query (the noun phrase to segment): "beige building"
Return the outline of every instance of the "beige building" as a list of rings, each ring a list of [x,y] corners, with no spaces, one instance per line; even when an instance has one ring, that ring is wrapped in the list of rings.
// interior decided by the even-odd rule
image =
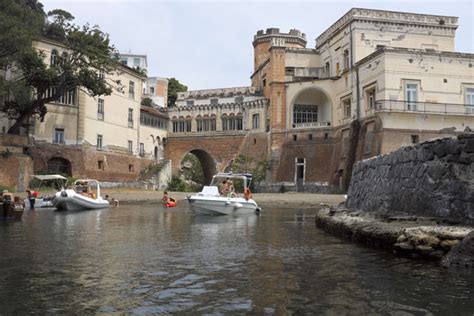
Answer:
[[[145,108],[140,105],[145,79],[141,73],[120,63],[118,70],[104,77],[113,87],[119,79],[122,86],[118,89],[113,89],[112,95],[95,97],[90,96],[84,89],[80,88],[67,92],[57,101],[47,105],[48,112],[42,122],[32,118],[28,132],[32,141],[30,151],[33,158],[35,172],[58,172],[81,177],[92,177],[105,181],[113,181],[136,180],[142,171],[152,164],[165,164],[163,157],[163,141],[166,137],[168,120],[166,115],[156,110]],[[67,49],[57,42],[47,40],[33,42],[34,47],[43,52],[48,63],[53,63]],[[2,123],[6,130],[12,123],[3,118]]]
[[[454,17],[353,8],[318,36],[314,48],[307,48],[306,35],[295,29],[284,34],[275,28],[259,31],[254,37],[254,71],[251,77],[252,88],[261,92],[261,102],[268,105],[260,113],[267,127],[261,131],[267,135],[267,159],[271,161],[271,175],[268,179],[272,188],[284,187],[301,190],[319,190],[332,184],[340,184],[348,179],[355,161],[388,152],[401,146],[434,138],[451,135],[474,128],[474,81],[473,54],[454,52],[454,42],[458,19]],[[201,117],[216,115],[216,131],[223,125],[222,114],[215,109],[225,108],[225,103],[219,97],[212,108],[211,96],[202,97],[202,91],[191,91],[179,97],[177,107],[169,111],[173,124],[170,128],[170,138],[179,137],[184,128],[187,133],[200,133],[198,123]],[[243,126],[250,126],[252,117],[245,115]]]

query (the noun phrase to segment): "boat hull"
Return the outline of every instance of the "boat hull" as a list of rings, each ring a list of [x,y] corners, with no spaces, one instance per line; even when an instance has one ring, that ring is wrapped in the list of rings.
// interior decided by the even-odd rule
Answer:
[[[78,194],[72,190],[67,190],[56,193],[55,197],[53,201],[53,206],[59,210],[76,211],[81,210],[100,209],[109,207],[109,201],[98,198],[100,199],[94,199]]]
[[[205,196],[190,196],[188,200],[191,210],[198,214],[211,215],[232,215],[247,214],[256,213],[259,209],[255,201],[251,199],[250,200],[246,200],[242,198],[209,197]]]
[[[19,220],[21,219],[23,215],[24,209],[22,205],[13,203],[9,204],[0,203],[0,218],[6,220]]]

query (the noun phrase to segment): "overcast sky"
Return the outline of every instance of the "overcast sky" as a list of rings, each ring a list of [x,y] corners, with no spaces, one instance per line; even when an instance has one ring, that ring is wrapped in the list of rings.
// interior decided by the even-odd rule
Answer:
[[[459,26],[456,33],[456,51],[473,53],[474,7],[474,0],[450,1],[431,0],[377,1],[320,0],[306,1],[206,1],[100,0],[39,0],[44,4],[46,12],[56,8],[67,10],[74,15],[78,24],[99,25],[103,31],[109,33],[113,44],[121,51],[148,55],[148,76],[174,77],[187,85],[190,90],[242,86],[250,85],[250,77],[253,67],[253,37],[257,30],[278,26],[283,33],[294,27],[306,33],[309,48],[314,47],[316,37],[353,7],[389,10],[440,15],[459,16]]]

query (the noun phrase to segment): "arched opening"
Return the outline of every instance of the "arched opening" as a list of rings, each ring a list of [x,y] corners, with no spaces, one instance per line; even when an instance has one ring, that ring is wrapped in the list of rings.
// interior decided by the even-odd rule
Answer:
[[[290,116],[291,120],[291,126],[294,128],[298,128],[322,126],[331,126],[331,102],[325,92],[316,88],[308,88],[301,91],[295,98],[292,104]]]
[[[154,149],[154,159],[158,159],[159,158],[158,153],[159,155],[159,151],[158,146],[155,146]]]
[[[68,160],[64,158],[60,157],[54,157],[50,159],[49,159],[47,163],[48,169],[48,173],[51,174],[60,174],[66,176],[70,176],[72,175],[71,168],[71,162]]]
[[[196,189],[201,189],[205,185],[209,185],[211,181],[213,176],[216,172],[216,166],[213,158],[205,151],[200,149],[196,149],[187,153],[183,158],[180,165],[181,174],[182,178],[186,181],[192,186],[196,186]]]

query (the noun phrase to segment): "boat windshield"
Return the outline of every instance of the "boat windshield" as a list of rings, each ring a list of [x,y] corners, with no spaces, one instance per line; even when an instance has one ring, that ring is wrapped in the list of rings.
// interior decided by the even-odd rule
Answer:
[[[214,175],[212,182],[211,181],[211,186],[216,186],[218,187],[220,192],[221,192],[222,186],[224,181],[229,182],[227,181],[231,181],[231,185],[232,185],[234,189],[233,191],[237,193],[243,193],[244,189],[244,187],[249,184],[248,183],[247,178],[244,176],[230,176],[226,175],[220,176],[221,175],[216,175],[215,177]]]

